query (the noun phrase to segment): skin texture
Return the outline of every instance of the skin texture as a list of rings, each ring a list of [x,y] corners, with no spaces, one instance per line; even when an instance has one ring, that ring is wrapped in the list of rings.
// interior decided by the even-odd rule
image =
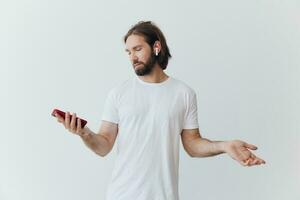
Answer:
[[[186,152],[192,157],[206,157],[213,156],[224,153],[228,154],[233,159],[243,166],[251,166],[265,164],[266,162],[262,159],[256,156],[252,151],[257,150],[256,146],[240,140],[222,141],[212,141],[205,138],[201,137],[199,129],[183,129],[181,135],[182,142]],[[125,50],[128,54],[129,59],[136,74],[143,81],[151,83],[157,83],[165,81],[168,77],[168,76],[155,61],[155,51],[159,54],[161,47],[160,41],[156,41],[152,47],[147,44],[142,36],[136,35],[130,35],[127,39],[125,46],[126,46]],[[71,114],[67,111],[65,119],[64,119],[57,115],[58,122],[63,124],[64,127],[70,132],[81,137],[87,146],[96,153],[101,156],[107,155],[113,147],[118,133],[118,124],[112,123],[113,122],[102,121],[101,126],[97,134],[93,132],[86,126],[82,129],[80,120],[77,121],[77,127],[75,124],[76,113]]]

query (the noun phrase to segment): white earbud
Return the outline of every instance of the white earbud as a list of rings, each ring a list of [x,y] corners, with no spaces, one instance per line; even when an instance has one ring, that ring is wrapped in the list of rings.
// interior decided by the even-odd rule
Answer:
[[[158,48],[155,48],[155,55],[158,56]]]

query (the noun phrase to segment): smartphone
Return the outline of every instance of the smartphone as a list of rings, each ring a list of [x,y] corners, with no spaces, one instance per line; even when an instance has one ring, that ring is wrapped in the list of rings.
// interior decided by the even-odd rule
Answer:
[[[51,115],[55,117],[55,115],[56,113],[65,119],[66,112],[65,114],[65,112],[58,109],[54,109],[51,114]],[[81,127],[83,128],[87,123],[87,121],[81,118],[76,117],[76,121],[75,124],[77,124],[77,119],[80,119],[81,121]],[[71,121],[71,117],[72,117],[70,114],[70,119]]]

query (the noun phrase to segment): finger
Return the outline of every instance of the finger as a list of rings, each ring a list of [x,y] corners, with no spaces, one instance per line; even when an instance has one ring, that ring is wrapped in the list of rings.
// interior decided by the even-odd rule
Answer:
[[[265,161],[262,159],[258,157],[257,157],[253,154],[250,156],[253,158],[255,158],[256,164],[265,164]]]
[[[255,145],[251,144],[245,143],[245,147],[246,147],[252,150],[257,150],[257,147]]]
[[[256,158],[253,165],[256,165],[265,164],[265,161],[257,157]]]
[[[62,116],[57,113],[55,114],[59,121],[63,124],[66,129],[67,129],[65,121],[65,117]]]
[[[252,166],[254,162],[254,159],[250,157],[248,160],[247,166]]]
[[[260,164],[266,164],[266,162],[262,159],[258,158],[259,165]]]
[[[71,121],[70,128],[72,132],[75,132],[76,128],[75,124],[76,122],[76,113],[73,113],[72,116]]]
[[[260,165],[262,160],[254,155],[253,153],[251,156],[253,159],[253,163],[252,161],[251,165]]]
[[[256,159],[250,164],[253,165],[258,165],[262,164],[260,160],[261,159],[256,158],[258,159]]]
[[[259,163],[259,159],[258,158],[254,158],[254,160],[253,158],[249,164],[251,165],[249,166],[257,165]]]
[[[244,166],[247,166],[249,163],[249,158],[248,160],[244,160],[240,161],[240,164]]]
[[[56,117],[58,122],[64,122],[64,120],[59,114],[55,113],[55,117]]]
[[[80,134],[81,134],[81,121],[78,117],[77,121],[77,125],[76,132]]]
[[[70,113],[68,112],[66,112],[65,117],[65,127],[68,129],[70,129]]]
[[[260,163],[260,159],[253,154],[251,153],[250,157],[251,161],[250,160],[249,166],[258,165]]]
[[[248,159],[248,160],[244,162],[245,167],[246,166],[250,166],[249,165],[251,161],[251,159]]]
[[[258,165],[262,164],[262,160],[260,159],[256,159],[256,162],[254,164]]]

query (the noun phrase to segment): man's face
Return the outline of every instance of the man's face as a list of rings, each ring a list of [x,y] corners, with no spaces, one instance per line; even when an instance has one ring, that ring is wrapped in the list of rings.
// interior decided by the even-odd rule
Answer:
[[[126,43],[126,52],[128,52],[129,57],[136,74],[139,76],[143,76],[151,73],[152,70],[155,64],[155,56],[151,47],[145,41],[143,37],[138,35],[131,35],[127,38]]]

